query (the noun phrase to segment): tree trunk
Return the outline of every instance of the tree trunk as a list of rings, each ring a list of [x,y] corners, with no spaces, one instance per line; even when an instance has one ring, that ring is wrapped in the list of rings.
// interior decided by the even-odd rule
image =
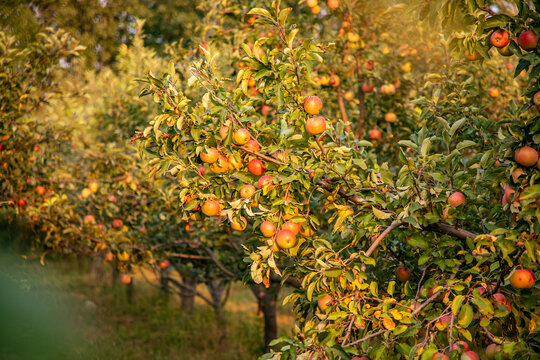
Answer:
[[[269,345],[271,341],[277,338],[278,327],[277,326],[277,300],[281,287],[279,283],[272,283],[268,289],[260,284],[253,284],[250,286],[253,293],[258,301],[259,307],[259,311],[262,312],[264,319],[264,341],[265,349],[268,353],[270,349]]]
[[[227,280],[218,279],[220,280],[212,280],[207,283],[207,287],[213,302],[213,307],[216,317],[217,324],[218,328],[219,340],[219,345],[225,345],[227,341],[227,324],[224,312],[224,307],[229,293],[225,291],[228,284]]]
[[[161,294],[167,299],[170,294],[170,290],[168,278],[167,274],[166,274],[162,272],[160,274],[160,284]]]
[[[134,292],[134,279],[132,275],[131,277],[131,281],[127,285],[126,292],[127,300],[130,305],[132,305],[135,303]],[[132,268],[130,264],[128,264],[128,271],[131,272]]]
[[[195,292],[191,292],[185,289],[180,292],[181,304],[181,309],[186,312],[192,312],[195,307]],[[179,274],[180,274],[182,283],[189,288],[196,289],[197,283],[197,277],[188,270],[184,271],[178,270]]]
[[[118,268],[114,262],[112,264],[111,262],[112,270],[111,279],[111,283],[112,287],[114,287],[118,284],[120,275]]]

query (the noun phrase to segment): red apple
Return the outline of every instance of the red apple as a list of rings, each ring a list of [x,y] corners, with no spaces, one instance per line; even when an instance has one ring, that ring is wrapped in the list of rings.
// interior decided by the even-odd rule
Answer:
[[[515,151],[515,161],[519,164],[523,166],[530,167],[536,165],[537,162],[539,158],[538,156],[538,152],[531,147],[529,146],[524,146]]]
[[[512,274],[510,278],[510,284],[516,289],[529,289],[533,287],[535,283],[535,276],[533,272],[527,269],[516,269]]]
[[[508,45],[509,41],[509,35],[507,31],[503,29],[500,29],[496,30],[491,34],[490,41],[492,45],[498,48],[502,48]]]
[[[305,125],[306,130],[309,134],[313,135],[317,135],[325,131],[326,127],[326,122],[323,116],[317,116],[316,117],[310,118],[306,120]]]
[[[321,99],[316,96],[308,96],[304,101],[304,109],[308,114],[312,115],[316,115],[321,111],[323,104]]]
[[[363,83],[361,88],[364,93],[371,93],[374,89],[374,85],[371,83]]]
[[[518,39],[518,43],[521,48],[525,50],[532,50],[536,48],[537,47],[538,39],[538,35],[537,35],[531,30],[527,30],[519,35]]]
[[[251,174],[256,175],[258,176],[263,174],[266,170],[265,163],[258,159],[252,159],[248,164],[248,170]]]
[[[408,268],[402,267],[398,267],[396,270],[396,276],[398,280],[402,282],[406,282],[412,279],[412,272]]]
[[[460,192],[455,192],[448,198],[448,202],[452,207],[456,207],[464,203],[465,202],[465,198],[463,194]]]
[[[467,351],[463,353],[461,357],[461,360],[480,360],[479,356],[473,351]]]
[[[433,355],[431,359],[434,360],[449,360],[449,357],[442,353],[438,352],[434,354]]]

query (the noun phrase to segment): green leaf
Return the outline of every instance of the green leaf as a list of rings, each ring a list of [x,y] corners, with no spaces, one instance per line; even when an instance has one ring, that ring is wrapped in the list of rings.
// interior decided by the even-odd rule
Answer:
[[[465,298],[463,295],[457,295],[453,300],[451,309],[453,314],[456,315],[457,315]]]
[[[272,17],[270,13],[270,12],[265,9],[261,8],[252,8],[248,13],[248,15],[256,15],[267,18],[271,19]]]
[[[468,304],[465,304],[461,309],[459,313],[458,320],[458,324],[465,328],[469,326],[472,321],[474,317],[474,312],[472,306]]]

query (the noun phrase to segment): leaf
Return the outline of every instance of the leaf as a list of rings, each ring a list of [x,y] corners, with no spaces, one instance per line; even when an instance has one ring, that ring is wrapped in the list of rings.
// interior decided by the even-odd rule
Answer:
[[[525,200],[531,199],[531,198],[536,200],[536,199],[540,198],[540,184],[536,184],[527,188],[519,197],[520,201]]]
[[[465,298],[463,295],[457,295],[454,299],[452,303],[452,307],[451,307],[453,315],[457,315]]]
[[[372,210],[374,214],[377,218],[382,219],[382,220],[390,218],[392,215],[383,211],[376,209],[378,208],[372,207]]]
[[[474,316],[474,312],[472,306],[468,304],[465,304],[461,309],[459,313],[458,320],[458,324],[465,328],[469,326],[472,321]]]
[[[465,148],[477,145],[477,143],[473,141],[469,140],[465,140],[461,142],[456,146],[457,151],[458,150],[461,150]]]
[[[421,148],[421,154],[422,156],[426,156],[429,151],[431,147],[432,143],[430,138],[426,138],[422,143]]]
[[[467,120],[466,117],[455,122],[450,129],[449,134],[452,137],[459,128],[464,125]]]
[[[402,140],[398,142],[399,145],[411,148],[416,150],[418,149],[418,145],[413,142],[409,140]]]
[[[267,18],[271,19],[272,17],[269,11],[265,9],[261,8],[252,8],[248,13],[248,15],[256,15]]]

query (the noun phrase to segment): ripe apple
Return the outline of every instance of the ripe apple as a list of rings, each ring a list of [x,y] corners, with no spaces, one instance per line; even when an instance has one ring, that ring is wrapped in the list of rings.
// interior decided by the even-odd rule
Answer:
[[[242,216],[240,216],[240,218],[235,217],[231,222],[231,228],[236,231],[242,231],[246,228],[247,224],[247,220]]]
[[[511,306],[505,295],[499,292],[492,294],[492,297],[496,304],[500,305],[505,306],[508,308],[508,311],[511,311]]]
[[[338,76],[334,74],[333,73],[330,77],[329,84],[334,87],[338,87],[340,83],[340,80]]]
[[[202,161],[206,163],[213,163],[217,161],[218,160],[219,152],[214,148],[207,148],[201,152],[199,156]]]
[[[258,142],[255,140],[252,139],[248,141],[247,142],[244,146],[246,148],[254,152],[258,152],[260,150],[260,146]]]
[[[535,105],[540,106],[540,91],[539,91],[535,93],[533,97],[533,101]]]
[[[234,154],[229,154],[227,158],[228,159],[229,167],[232,170],[240,170],[243,166],[241,159],[234,156]]]
[[[215,200],[208,200],[202,205],[201,209],[204,214],[208,216],[214,216],[219,214],[221,209],[219,202]]]
[[[240,190],[240,196],[245,199],[250,197],[256,192],[256,188],[252,185],[250,184],[246,184],[245,186],[244,184]]]
[[[92,191],[90,189],[86,188],[84,188],[81,193],[81,195],[83,198],[87,198],[92,195]]]
[[[315,5],[315,6],[311,8],[311,12],[316,15],[317,14],[319,14],[321,10],[320,6],[319,5]]]
[[[503,48],[508,45],[510,38],[509,39],[509,34],[506,30],[502,29],[497,29],[499,30],[496,30],[491,34],[490,41],[492,45],[498,48]]]
[[[406,282],[412,279],[412,272],[408,268],[402,267],[398,267],[396,270],[396,276],[398,280],[402,282]]]
[[[331,306],[333,302],[333,298],[328,294],[327,294],[322,297],[322,298],[318,300],[318,306],[321,311],[325,311],[327,308]]]
[[[223,141],[224,140],[226,139],[228,134],[229,128],[229,127],[225,125],[220,127],[219,134]]]
[[[281,229],[278,233],[276,237],[276,241],[278,246],[283,249],[286,249],[291,248],[295,245],[296,241],[296,237],[294,233],[292,231],[285,229]]]
[[[285,229],[290,231],[295,235],[297,235],[299,233],[301,226],[299,223],[296,223],[290,220],[283,224],[282,229]]]
[[[495,359],[495,355],[500,352],[501,352],[501,346],[494,343],[492,343],[486,347],[485,353],[486,357],[488,360],[492,360]]]
[[[115,195],[111,194],[108,198],[108,201],[115,203],[117,202],[117,199]]]
[[[467,50],[465,52],[465,58],[470,61],[473,61],[477,60],[482,59],[482,55],[476,50],[475,49],[472,53]]]
[[[516,190],[512,189],[509,185],[506,185],[504,188],[504,194],[502,200],[502,205],[504,206],[511,203],[511,200],[510,195],[516,192],[514,191]]]
[[[467,351],[463,353],[461,357],[461,360],[480,360],[479,356],[473,351]]]
[[[257,83],[256,80],[255,80],[252,78],[251,77],[248,81],[248,87],[255,87]]]
[[[453,194],[449,196],[448,201],[448,202],[452,207],[456,207],[464,203],[465,202],[465,198],[463,194],[460,192],[454,192]]]
[[[164,271],[168,269],[170,265],[170,262],[166,259],[161,261],[160,261],[158,265],[161,270]]]
[[[84,224],[95,224],[96,222],[95,217],[91,214],[87,214],[83,219]]]
[[[328,0],[327,3],[328,7],[332,10],[335,10],[339,8],[339,0]]]
[[[198,170],[200,174],[204,176],[206,172],[206,168],[202,165],[200,166],[199,166]]]
[[[272,176],[268,175],[264,175],[260,177],[257,183],[257,187],[260,188],[262,188],[267,185],[269,190],[273,188],[272,183],[273,185],[273,180]]]
[[[131,283],[132,280],[130,275],[126,274],[122,274],[120,277],[120,281],[121,283],[126,285]]]
[[[438,352],[434,354],[433,355],[431,359],[434,360],[449,360],[449,357],[442,353]]]
[[[385,121],[391,123],[395,122],[397,119],[397,117],[395,113],[391,112],[386,112],[384,116]]]
[[[33,150],[36,152],[40,151],[41,149],[42,148],[38,145],[34,145]]]
[[[536,164],[539,159],[538,154],[538,152],[529,146],[524,146],[515,151],[515,161],[519,164],[523,166],[530,167],[536,165]]]
[[[536,48],[537,47],[538,39],[539,37],[531,30],[527,30],[519,35],[518,39],[518,43],[521,48],[525,50],[532,50]]]
[[[516,289],[529,289],[533,287],[535,283],[535,276],[533,272],[527,269],[516,269],[512,274],[510,278],[510,284]]]
[[[270,112],[272,108],[271,106],[264,104],[263,104],[260,111],[262,115],[266,116],[271,113]]]
[[[374,129],[369,130],[368,135],[369,135],[371,139],[379,140],[381,137],[381,131],[378,129],[374,128]]]
[[[218,157],[217,161],[216,161],[210,165],[210,170],[215,173],[218,174],[224,173],[228,171],[229,169],[229,164],[226,157],[224,155],[220,154],[219,153]]]
[[[500,94],[500,90],[497,88],[492,87],[492,88],[489,89],[489,93],[488,93],[491,98],[497,98]]]
[[[268,221],[265,221],[261,223],[260,228],[262,234],[266,237],[273,237],[276,232],[276,228],[274,224],[272,222]]]
[[[36,187],[35,190],[37,194],[41,195],[45,194],[46,190],[44,186],[39,185],[39,186]]]
[[[374,70],[374,61],[372,60],[368,60],[365,65],[366,70],[370,71]]]
[[[104,260],[107,261],[112,261],[114,258],[114,254],[111,252],[107,252],[104,256]]]
[[[470,350],[469,349],[469,344],[464,341],[458,341],[454,343],[452,347],[452,351],[456,351],[461,352]]]
[[[266,170],[265,163],[258,159],[252,159],[248,164],[248,171],[252,174],[258,176],[263,174]]]
[[[99,187],[99,185],[97,181],[91,181],[89,184],[89,189],[93,192],[91,193],[96,193],[98,191]]]
[[[233,137],[234,142],[238,145],[242,145],[246,144],[249,140],[250,138],[250,134],[248,130],[244,128],[241,128],[234,132]]]
[[[304,101],[304,109],[308,114],[313,115],[317,115],[321,111],[323,104],[321,99],[316,96],[308,96]]]
[[[363,83],[361,87],[362,91],[365,93],[371,93],[374,89],[374,84],[372,83]]]
[[[17,200],[17,205],[20,207],[25,207],[27,205],[27,201],[25,199],[21,198]]]
[[[316,117],[310,118],[306,120],[305,125],[306,130],[309,134],[313,135],[317,135],[325,131],[326,127],[326,122],[323,116],[317,116]]]
[[[113,228],[118,229],[122,229],[123,225],[123,221],[120,219],[113,219],[112,226]]]
[[[345,100],[350,101],[352,101],[354,98],[354,93],[351,91],[347,91],[344,95]]]

